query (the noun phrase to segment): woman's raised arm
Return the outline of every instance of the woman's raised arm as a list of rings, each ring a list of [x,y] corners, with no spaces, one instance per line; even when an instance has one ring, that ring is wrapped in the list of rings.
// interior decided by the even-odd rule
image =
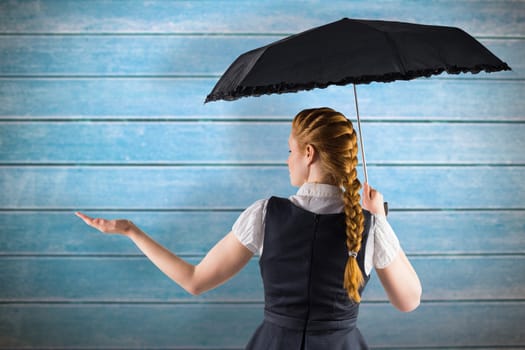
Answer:
[[[390,226],[386,221],[382,194],[373,189],[365,182],[363,192],[363,207],[376,215],[376,234],[383,236],[374,238],[375,244],[383,244],[384,246],[374,248],[374,255],[378,254],[380,256],[374,256],[374,263],[379,278],[386,292],[391,303],[400,311],[407,312],[414,310],[419,305],[422,292],[421,284],[416,272],[400,246]],[[376,264],[379,260],[382,263]]]
[[[198,265],[193,265],[183,260],[155,241],[130,221],[122,219],[116,220],[109,220],[98,218],[92,218],[78,211],[76,215],[89,225],[104,233],[115,233],[124,235],[131,239],[144,254],[164,273],[170,278],[191,294],[197,295],[214,288],[225,282],[236,274],[246,265],[253,255],[251,251],[240,243],[231,231],[211,249]]]

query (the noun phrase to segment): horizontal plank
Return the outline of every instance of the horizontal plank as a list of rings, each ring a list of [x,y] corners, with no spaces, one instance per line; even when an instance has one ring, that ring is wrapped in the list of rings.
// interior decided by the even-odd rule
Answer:
[[[288,196],[296,191],[289,184],[288,169],[284,166],[244,167],[228,166],[220,167],[206,166],[184,167],[104,167],[46,166],[11,167],[0,167],[0,208],[11,209],[56,209],[176,209],[184,208],[215,209],[236,209],[245,208],[256,200],[274,195]],[[370,182],[377,185],[391,204],[392,209],[463,209],[468,208],[505,209],[523,209],[525,205],[525,167],[512,167],[468,166],[464,167],[379,166],[368,169]]]
[[[232,302],[263,301],[262,283],[259,272],[258,260],[254,259],[238,274],[225,284],[198,297],[189,294],[164,275],[146,258],[128,258],[124,257],[104,258],[32,258],[18,257],[16,258],[0,258],[0,281],[3,286],[0,290],[0,299],[4,302],[11,300],[36,301],[59,301],[132,302],[194,302],[211,301]],[[201,258],[185,258],[189,262],[196,264]],[[125,244],[130,242],[120,242]]]
[[[14,349],[32,347],[74,348],[113,347],[132,349],[144,348],[219,347],[243,347],[263,317],[262,306],[247,305],[46,305],[0,305],[0,348]],[[403,314],[384,304],[362,306],[358,326],[371,346],[384,348],[457,347],[525,346],[525,341],[522,329],[525,312],[525,304],[520,302],[500,303],[435,303],[423,304],[413,313]],[[141,324],[138,332],[136,324]]]
[[[17,75],[92,75],[96,76],[135,75],[221,75],[235,58],[243,52],[269,43],[282,38],[282,36],[228,37],[202,36],[185,36],[181,37],[161,36],[96,36],[92,37],[58,36],[0,36],[0,76]]]
[[[227,2],[221,1],[135,1],[119,4],[100,0],[86,2],[46,0],[48,1],[11,1],[2,3],[0,9],[0,33],[38,33],[42,32],[65,33],[105,33],[112,32],[121,33],[138,32],[171,33],[213,33],[217,32],[232,33],[286,32],[293,33],[345,17],[383,19],[430,24],[459,26],[474,35],[525,35],[525,29],[520,17],[515,14],[525,12],[525,4],[521,1],[458,1],[450,0],[426,2],[382,1],[371,3],[364,0],[348,2],[343,0],[333,1],[320,7],[317,2],[269,1],[260,2],[246,1]],[[406,6],[410,6],[410,11],[406,11]],[[226,10],[229,16],[223,16]]]
[[[525,269],[525,256],[500,256],[482,257],[457,256],[453,257],[409,257],[417,273],[423,288],[422,300],[502,300],[523,299],[525,295],[525,275],[513,273],[513,271],[520,271],[522,265]],[[374,273],[363,294],[363,300],[369,301],[388,300],[379,280]]]
[[[106,201],[105,208],[184,208],[211,208],[219,206],[226,208],[238,208],[243,201],[245,207],[261,197],[269,197],[273,191],[287,195],[292,191],[285,167],[221,167],[201,166],[199,167],[108,167],[0,167],[0,188],[4,195],[0,200],[0,207],[24,207],[43,208],[47,207],[94,208]],[[259,184],[262,179],[268,180],[266,187]],[[275,182],[281,176],[282,180]]]
[[[110,235],[102,237],[94,232],[89,226],[79,225],[79,219],[70,212],[0,212],[0,251],[4,254],[115,254],[138,254],[136,247],[119,236]],[[89,215],[107,217],[123,217],[131,219],[140,227],[169,249],[183,255],[201,255],[208,251],[214,244],[228,232],[239,215],[241,211],[210,211],[206,212],[144,212],[88,212]]]
[[[242,36],[238,37],[192,36],[175,37],[167,36],[97,36],[93,37],[57,36],[23,36],[12,35],[0,37],[0,76],[44,76],[48,75],[73,76],[110,76],[129,75],[133,76],[152,75],[158,76],[173,75],[221,75],[235,58],[242,53],[281,39],[284,36]],[[473,75],[469,74],[453,75],[449,77],[521,79],[525,78],[525,64],[522,59],[525,55],[525,40],[507,39],[481,39],[480,42],[501,59],[509,64],[514,69],[510,72]]]
[[[481,303],[438,303],[422,304],[415,312],[402,314],[390,306],[376,305],[363,305],[358,325],[370,345],[383,348],[398,347],[406,349],[419,346],[429,347],[446,346],[454,348],[484,346],[490,345],[525,346],[525,338],[520,325],[512,326],[511,322],[523,322],[525,318],[522,308],[522,303]]]
[[[521,211],[509,212],[504,211],[452,212],[394,212],[389,212],[388,219],[398,236],[405,251],[409,253],[422,254],[447,254],[524,253],[525,245],[523,238],[525,231],[525,213]]]
[[[169,348],[199,346],[240,346],[247,342],[251,333],[257,326],[262,318],[263,312],[259,306],[248,306],[195,305],[191,306],[167,305],[124,306],[120,305],[85,306],[65,305],[42,306],[20,305],[0,305],[0,348],[12,349],[19,347],[47,347],[71,349],[80,347],[133,349],[140,348]]]
[[[0,291],[0,300],[4,302],[14,301],[35,302],[64,301],[115,302],[199,302],[205,301],[224,302],[263,302],[263,290],[257,259],[252,259],[242,271],[225,284],[198,297],[193,297],[166,277],[152,264],[145,258],[139,257],[2,257],[0,261],[0,284],[4,286]],[[422,299],[431,301],[442,300],[522,300],[525,294],[525,275],[511,272],[525,270],[525,256],[476,257],[412,257],[411,261],[421,281],[424,290]],[[374,273],[372,278],[363,295],[363,302],[388,302],[385,292]],[[186,258],[190,263],[197,264],[201,258]]]
[[[279,163],[284,164],[288,155],[288,138],[291,122],[260,122],[254,123],[232,122],[191,122],[173,123],[169,122],[95,123],[86,122],[74,123],[0,123],[0,134],[2,138],[0,149],[0,157],[3,163],[15,162],[62,163],[72,162],[79,163],[166,163]],[[516,125],[508,127],[511,132]]]
[[[525,252],[525,211],[464,211],[408,212],[390,211],[388,218],[407,254],[519,254]],[[89,227],[79,224],[79,219],[70,212],[0,212],[0,253],[8,255],[56,255],[139,254],[135,246],[116,236],[108,236],[102,237]],[[241,211],[174,212],[87,212],[91,215],[111,218],[122,217],[130,219],[169,249],[183,255],[203,255],[222,237],[230,230]]]
[[[155,164],[178,163],[188,164],[217,163],[221,164],[230,163],[284,164],[288,155],[287,141],[291,122],[183,122],[179,123],[165,122],[148,123],[144,122],[78,122],[74,123],[66,122],[0,122],[0,159],[3,164],[37,163],[114,164]],[[525,138],[525,124],[450,124],[382,122],[363,123],[363,136],[368,154],[368,162],[376,164],[389,163],[415,164],[419,163],[442,164],[525,164]]]
[[[286,118],[291,120],[296,113],[304,108],[324,106],[330,106],[346,114],[354,120],[355,108],[351,87],[334,86],[300,93],[244,98],[234,102],[214,102],[203,105],[204,97],[210,92],[217,80],[210,78],[197,79],[193,78],[165,79],[160,78],[56,79],[51,78],[31,79],[2,78],[0,82],[0,118],[62,118],[81,117],[90,119],[139,117],[144,118],[196,119],[209,118],[217,119],[228,118]],[[431,78],[389,83],[375,83],[357,87],[360,111],[364,119],[371,117],[391,118],[402,117],[423,120],[433,120],[442,118],[464,120],[496,120],[507,119],[523,121],[525,108],[525,84],[519,81],[455,81]]]

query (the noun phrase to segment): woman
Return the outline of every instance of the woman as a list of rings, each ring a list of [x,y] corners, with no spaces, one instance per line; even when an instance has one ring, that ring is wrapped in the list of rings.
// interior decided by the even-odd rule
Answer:
[[[245,349],[368,349],[366,343],[355,325],[361,293],[374,266],[392,305],[405,313],[416,308],[420,303],[421,286],[417,275],[400,246],[397,238],[386,220],[382,195],[364,183],[362,203],[359,193],[361,185],[357,177],[357,138],[351,122],[340,113],[328,108],[302,110],[293,120],[289,143],[290,154],[287,161],[292,185],[299,187],[297,194],[287,199],[274,197],[256,202],[242,213],[226,236],[213,247],[198,265],[191,265],[161,246],[128,220],[114,220],[96,219],[77,213],[87,224],[105,233],[119,233],[129,237],[148,258],[169,277],[190,293],[196,295],[216,287],[226,281],[243,268],[255,253],[259,253],[265,293],[265,318]]]

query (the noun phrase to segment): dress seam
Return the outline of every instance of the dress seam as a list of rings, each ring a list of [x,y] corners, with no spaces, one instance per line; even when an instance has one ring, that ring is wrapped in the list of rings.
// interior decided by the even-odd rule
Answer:
[[[315,242],[317,237],[317,233],[320,214],[314,214],[314,226],[311,244],[310,264],[309,268],[308,287],[308,292],[307,296],[308,300],[308,308],[306,314],[303,331],[301,346],[301,350],[305,349],[305,343],[308,324],[310,316],[310,312],[312,305],[311,295],[312,283],[312,273],[313,269],[314,257]]]

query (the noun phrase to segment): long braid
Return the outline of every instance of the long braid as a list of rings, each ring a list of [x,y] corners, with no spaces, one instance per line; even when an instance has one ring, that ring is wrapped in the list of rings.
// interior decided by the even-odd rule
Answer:
[[[354,129],[352,129],[355,146],[350,152],[351,162],[351,168],[343,180],[343,186],[344,190],[343,197],[346,219],[346,233],[347,237],[346,244],[349,252],[359,252],[361,248],[362,234],[364,227],[364,217],[362,213],[362,209],[360,203],[361,198],[359,192],[361,188],[361,184],[357,177],[357,143]],[[363,285],[363,277],[355,256],[349,256],[345,269],[344,284],[345,289],[347,289],[349,297],[356,302],[360,302],[359,288]]]
[[[359,192],[361,185],[357,177],[357,136],[350,121],[340,113],[329,108],[305,109],[295,117],[292,126],[292,132],[302,147],[310,144],[317,150],[327,177],[327,181],[342,188],[346,228],[346,244],[349,252],[356,252],[360,251],[364,223]],[[359,290],[363,282],[363,277],[355,256],[349,256],[345,269],[344,280],[344,287],[347,291],[350,299],[360,303]]]

